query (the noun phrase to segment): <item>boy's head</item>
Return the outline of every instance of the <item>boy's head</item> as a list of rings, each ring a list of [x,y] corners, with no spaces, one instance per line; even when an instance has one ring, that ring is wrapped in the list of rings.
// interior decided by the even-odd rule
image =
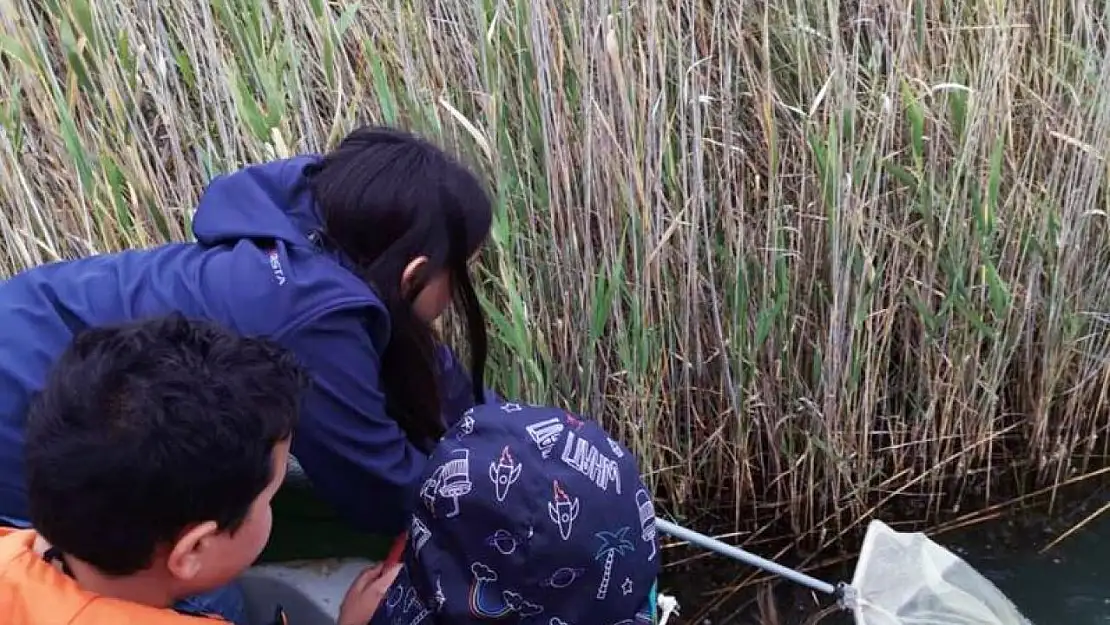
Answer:
[[[373,622],[453,624],[486,620],[541,622],[550,625],[652,622],[651,597],[660,566],[652,498],[641,480],[634,456],[594,424],[557,409],[506,404],[480,406],[467,413],[445,436],[433,453],[415,507],[402,571],[388,593]]]
[[[109,577],[148,576],[176,598],[210,589],[228,582],[253,562],[267,542],[271,527],[270,501],[283,479],[290,437],[297,419],[305,376],[288,353],[265,340],[239,337],[211,324],[187,320],[178,314],[164,318],[84,331],[66,349],[28,414],[25,448],[31,520],[37,531],[59,551]]]

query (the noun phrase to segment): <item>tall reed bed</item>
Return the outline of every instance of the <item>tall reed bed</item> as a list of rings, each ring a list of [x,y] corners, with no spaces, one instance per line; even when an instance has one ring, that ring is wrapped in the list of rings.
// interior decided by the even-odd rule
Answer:
[[[725,510],[741,529],[772,528],[830,543],[866,515],[910,506],[917,521],[982,507],[1019,491],[1074,480],[1106,462],[1110,406],[1110,244],[1107,185],[1110,148],[1110,62],[1106,3],[1085,0],[773,2],[497,0],[181,0],[175,3],[95,0],[0,0],[0,233],[4,273],[61,258],[188,238],[190,213],[206,180],[219,171],[330,145],[358,122],[404,124],[451,144],[487,174],[497,199],[496,221],[481,271],[495,345],[493,381],[508,396],[559,402],[600,415],[640,454],[670,513],[683,517],[711,507]]]

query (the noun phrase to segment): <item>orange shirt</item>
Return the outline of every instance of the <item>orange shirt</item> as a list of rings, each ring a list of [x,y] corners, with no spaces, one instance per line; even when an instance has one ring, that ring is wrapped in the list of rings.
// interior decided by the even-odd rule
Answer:
[[[213,617],[189,616],[167,608],[155,608],[91,593],[79,587],[76,581],[47,560],[34,546],[38,535],[32,530],[19,530],[0,528],[0,623],[7,625],[218,625],[227,621]]]

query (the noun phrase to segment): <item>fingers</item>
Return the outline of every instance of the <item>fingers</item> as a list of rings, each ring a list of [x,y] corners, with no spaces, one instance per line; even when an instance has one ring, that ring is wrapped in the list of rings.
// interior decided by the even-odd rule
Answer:
[[[360,576],[366,580],[358,591],[362,601],[374,607],[370,610],[371,614],[382,601],[403,566],[397,563],[383,573],[380,566],[376,567],[378,575],[372,577],[368,574],[373,571],[369,569]]]
[[[392,566],[379,577],[379,582],[384,582],[385,587],[391,585],[402,569],[404,565],[401,563],[397,563]]]
[[[364,570],[360,573],[352,584],[352,588],[356,589],[360,592],[364,590],[381,576],[383,569],[382,564],[376,564]]]
[[[369,621],[383,600],[390,587],[399,573],[403,565],[397,564],[387,568],[379,564],[367,568],[358,575],[351,585],[340,609],[339,625],[362,625]]]
[[[365,592],[376,584],[381,587],[383,592],[394,580],[403,566],[401,563],[394,564],[387,569],[380,563],[363,570],[351,585],[351,592]]]

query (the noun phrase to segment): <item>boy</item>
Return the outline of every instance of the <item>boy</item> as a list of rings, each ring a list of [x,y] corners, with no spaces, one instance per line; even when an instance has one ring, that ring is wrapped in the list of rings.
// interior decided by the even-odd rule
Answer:
[[[635,457],[593,423],[555,409],[511,404],[476,406],[450,430],[433,452],[413,515],[403,567],[374,615],[372,625],[454,625],[484,621],[541,623],[547,625],[629,625],[654,622],[655,580],[661,568],[651,494],[641,480]]]
[[[291,433],[296,424],[305,376],[286,351],[264,340],[238,337],[212,325],[173,317],[87,331],[77,336],[60,360],[28,414],[25,453],[32,530],[0,529],[0,621],[8,625],[211,625],[222,621],[187,611],[180,600],[226,585],[253,563],[267,542],[271,528],[270,502],[284,478]]]

